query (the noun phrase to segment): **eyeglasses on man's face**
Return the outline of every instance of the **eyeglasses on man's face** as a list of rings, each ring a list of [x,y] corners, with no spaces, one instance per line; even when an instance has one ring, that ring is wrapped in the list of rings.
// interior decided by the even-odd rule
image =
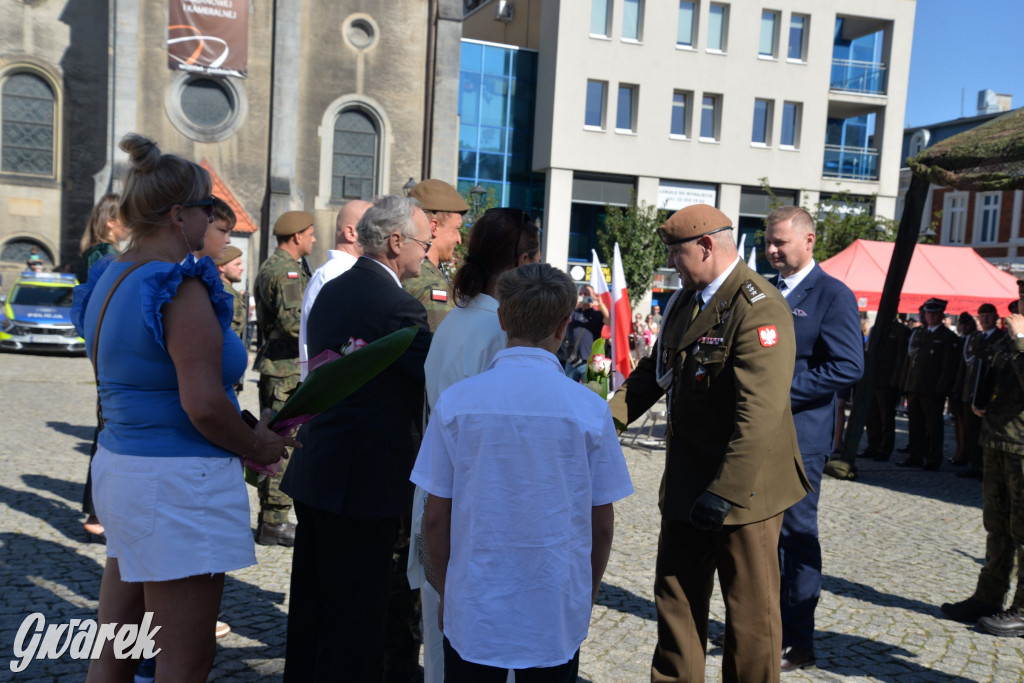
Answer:
[[[407,239],[415,242],[422,246],[424,250],[425,254],[429,251],[432,245],[432,241],[424,241],[416,238],[402,235]]]

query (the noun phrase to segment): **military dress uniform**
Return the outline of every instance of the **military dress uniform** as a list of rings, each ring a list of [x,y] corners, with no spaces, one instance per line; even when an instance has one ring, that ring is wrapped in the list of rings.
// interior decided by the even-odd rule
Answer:
[[[962,406],[963,424],[963,440],[965,455],[973,471],[980,472],[983,467],[983,453],[979,441],[982,423],[982,419],[973,413],[972,406],[975,388],[980,380],[979,375],[984,372],[991,366],[995,352],[1000,341],[1006,336],[1006,332],[997,327],[989,331],[979,330],[968,336],[964,343],[956,387],[960,391],[955,391],[952,400],[960,402]]]
[[[722,670],[726,679],[779,681],[782,645],[779,586],[778,543],[783,511],[803,497],[808,489],[790,406],[790,391],[795,361],[795,338],[791,309],[779,291],[738,259],[724,282],[699,312],[695,291],[677,292],[666,308],[663,327],[653,354],[642,359],[611,403],[613,415],[622,425],[640,418],[663,394],[668,394],[666,462],[659,494],[662,521],[656,568],[655,596],[658,613],[658,642],[652,662],[652,682],[704,680],[710,594],[716,568],[728,612]],[[693,512],[708,492],[732,504],[721,529],[709,532],[695,526]],[[701,211],[729,220],[711,207],[697,207]]]
[[[454,302],[450,292],[450,284],[447,277],[442,270],[428,259],[424,259],[421,265],[419,277],[407,279],[403,283],[403,289],[422,303],[427,312],[429,326],[432,333],[436,332],[437,328],[448,312],[454,308]]]
[[[254,363],[254,369],[261,374],[258,386],[260,410],[279,410],[300,382],[298,342],[302,299],[311,274],[303,260],[297,261],[283,249],[279,248],[260,266],[255,282],[254,291],[257,321],[263,340]],[[283,459],[280,474],[261,479],[259,486],[260,522],[268,524],[286,524],[292,503],[291,498],[279,491],[279,483],[288,461]]]
[[[922,466],[928,470],[938,470],[941,466],[944,437],[943,415],[947,396],[951,393],[957,367],[958,340],[956,334],[940,323],[932,331],[923,326],[914,331],[909,341],[904,388],[907,394],[907,403],[909,438],[913,448],[908,459],[900,464],[904,466]],[[941,308],[945,308],[945,302],[941,302]]]

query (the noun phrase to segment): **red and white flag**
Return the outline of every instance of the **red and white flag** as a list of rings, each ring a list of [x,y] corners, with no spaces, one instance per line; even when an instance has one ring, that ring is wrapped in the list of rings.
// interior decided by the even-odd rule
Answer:
[[[592,266],[590,280],[590,285],[596,294],[610,311],[612,304],[612,298],[599,261],[596,251],[592,249]]]
[[[629,341],[633,332],[632,317],[619,246],[616,242],[614,249],[611,296],[612,302],[610,309],[612,325],[613,363],[615,370],[615,381],[613,381],[613,389],[617,389],[628,377],[631,371],[631,357]]]

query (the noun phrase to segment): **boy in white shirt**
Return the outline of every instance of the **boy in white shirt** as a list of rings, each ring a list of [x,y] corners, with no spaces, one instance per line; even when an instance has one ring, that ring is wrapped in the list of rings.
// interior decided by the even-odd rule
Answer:
[[[575,682],[580,648],[589,626],[591,608],[608,559],[615,525],[612,503],[634,492],[607,403],[592,391],[566,378],[555,356],[576,303],[576,289],[568,276],[547,264],[528,264],[502,274],[497,283],[498,314],[510,347],[498,353],[487,371],[455,384],[442,394],[433,411],[411,478],[429,493],[424,523],[427,546],[441,603],[439,618],[444,635],[446,683],[504,681],[509,668],[517,671],[517,681]]]

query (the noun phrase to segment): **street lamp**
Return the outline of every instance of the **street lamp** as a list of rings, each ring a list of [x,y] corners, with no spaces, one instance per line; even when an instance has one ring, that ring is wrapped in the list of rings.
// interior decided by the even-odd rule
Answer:
[[[473,216],[474,222],[479,216],[479,208],[482,196],[487,194],[487,190],[478,183],[470,189],[470,192],[473,209]]]
[[[417,184],[411,176],[408,181],[402,186],[403,191],[405,196],[408,197],[412,189],[414,189]]]

